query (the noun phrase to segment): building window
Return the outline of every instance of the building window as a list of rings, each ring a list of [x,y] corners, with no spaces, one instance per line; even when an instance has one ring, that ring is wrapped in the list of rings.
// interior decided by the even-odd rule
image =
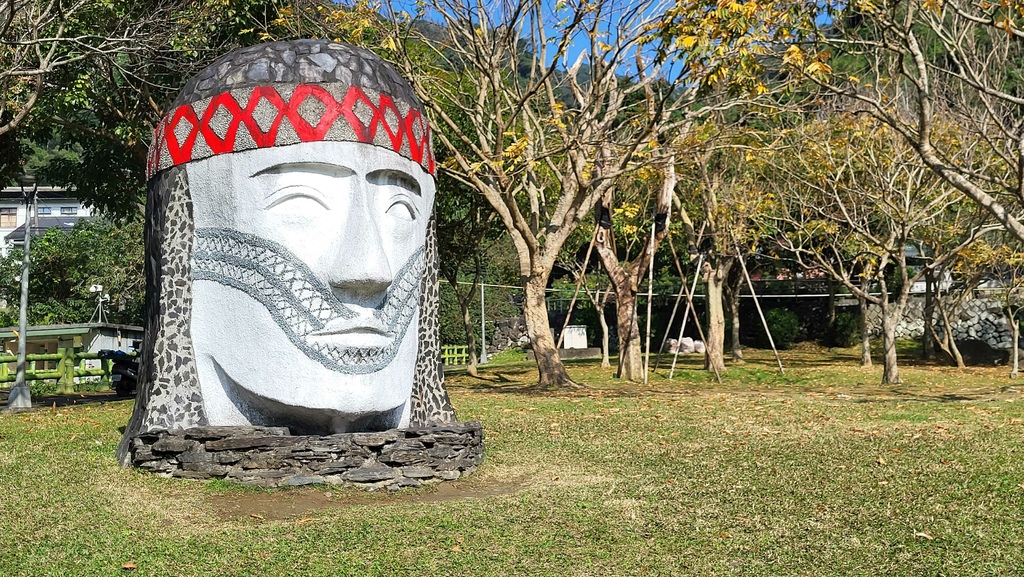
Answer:
[[[17,226],[17,208],[13,207],[7,208],[0,208],[0,228],[13,228]]]
[[[78,207],[61,207],[60,212],[61,216],[70,216],[77,215],[78,211]]]
[[[45,206],[41,207],[38,207],[38,213],[37,211],[38,216],[47,216],[51,215],[51,207]]]

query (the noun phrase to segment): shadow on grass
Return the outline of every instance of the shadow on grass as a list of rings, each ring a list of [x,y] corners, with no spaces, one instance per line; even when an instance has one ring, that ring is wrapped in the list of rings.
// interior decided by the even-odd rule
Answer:
[[[120,397],[113,391],[106,392],[85,392],[69,394],[43,395],[32,394],[32,408],[47,408],[54,407],[59,408],[75,406],[103,404],[111,402],[132,400],[134,397]],[[9,391],[4,389],[0,394],[0,409],[5,408]]]
[[[894,400],[905,402],[911,402],[932,403],[937,402],[944,403],[976,402],[982,400],[992,399],[994,392],[987,391],[979,393],[975,395],[968,395],[956,393],[949,393],[932,395],[894,390],[884,396],[872,396],[854,397],[850,399],[850,403],[865,404],[879,402],[890,402]]]

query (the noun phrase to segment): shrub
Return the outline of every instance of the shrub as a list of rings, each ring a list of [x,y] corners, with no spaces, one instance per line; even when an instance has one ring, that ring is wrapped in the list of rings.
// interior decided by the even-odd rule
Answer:
[[[765,319],[770,331],[775,344],[778,349],[789,349],[797,341],[801,331],[801,328],[798,316],[795,312],[785,308],[775,308],[768,310],[765,314]],[[765,335],[763,346],[768,348],[770,345]]]
[[[824,345],[830,347],[846,348],[854,345],[858,341],[860,329],[860,313],[856,312],[843,312],[836,315],[835,319],[831,324],[828,329],[823,340]]]

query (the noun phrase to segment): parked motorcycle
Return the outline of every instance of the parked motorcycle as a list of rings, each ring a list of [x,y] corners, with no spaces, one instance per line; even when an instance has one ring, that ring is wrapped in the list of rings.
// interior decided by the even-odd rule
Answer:
[[[117,395],[121,397],[127,397],[135,394],[137,385],[138,371],[138,361],[136,353],[128,353],[124,351],[104,349],[98,352],[98,358],[112,361],[111,376],[111,382]]]

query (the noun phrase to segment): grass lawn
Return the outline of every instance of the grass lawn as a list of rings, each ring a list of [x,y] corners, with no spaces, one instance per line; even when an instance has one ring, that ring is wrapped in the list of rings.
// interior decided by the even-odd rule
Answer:
[[[430,489],[373,494],[326,486],[267,491],[224,484],[163,479],[115,466],[112,453],[132,407],[128,401],[0,415],[0,575],[122,575],[130,562],[138,575],[769,575],[1014,575],[1024,573],[1024,386],[1008,379],[1006,367],[965,370],[909,363],[903,367],[904,386],[880,387],[880,368],[857,368],[855,351],[806,348],[784,353],[785,375],[778,375],[770,352],[748,350],[748,363],[728,368],[721,385],[699,368],[696,356],[682,357],[674,380],[668,380],[665,360],[648,385],[620,383],[594,361],[568,362],[571,376],[588,387],[569,391],[539,391],[529,387],[536,370],[526,362],[496,363],[475,378],[456,372],[448,376],[449,390],[461,418],[484,421],[487,460],[470,479]]]

